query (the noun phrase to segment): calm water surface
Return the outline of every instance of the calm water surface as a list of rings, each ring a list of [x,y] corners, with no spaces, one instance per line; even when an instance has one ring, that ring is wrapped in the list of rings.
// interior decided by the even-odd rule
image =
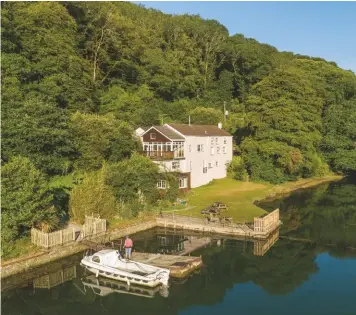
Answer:
[[[268,210],[280,207],[283,225],[279,231],[279,238],[269,250],[267,245],[212,236],[212,243],[205,248],[195,251],[194,255],[202,255],[205,266],[201,271],[182,281],[176,281],[171,284],[168,294],[162,290],[140,290],[136,288],[127,289],[104,279],[98,283],[95,277],[85,274],[79,264],[82,254],[71,257],[21,275],[6,279],[2,284],[2,314],[133,314],[178,314],[182,315],[219,314],[263,314],[284,315],[317,314],[356,315],[356,184],[349,180],[342,182],[322,185],[315,188],[294,193],[290,196],[281,200],[261,203],[260,206]],[[189,240],[196,239],[197,235],[161,229],[156,229],[134,235],[136,250],[177,253],[184,250],[184,246]]]

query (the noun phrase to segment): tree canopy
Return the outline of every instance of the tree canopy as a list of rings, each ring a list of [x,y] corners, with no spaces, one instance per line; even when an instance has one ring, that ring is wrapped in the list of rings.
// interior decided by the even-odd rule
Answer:
[[[215,20],[205,20],[195,15],[170,15],[129,2],[3,2],[1,11],[2,53],[1,57],[2,85],[2,163],[6,172],[15,172],[14,163],[23,171],[22,178],[30,183],[32,178],[23,174],[40,172],[45,180],[51,182],[55,176],[99,172],[105,163],[115,176],[111,176],[105,184],[111,186],[117,202],[121,198],[133,200],[140,191],[152,203],[158,195],[154,183],[158,175],[153,163],[135,154],[141,148],[133,132],[136,128],[167,122],[188,123],[189,115],[193,124],[213,124],[223,121],[223,128],[233,134],[235,153],[240,156],[231,167],[235,178],[277,183],[302,177],[320,176],[329,171],[351,174],[356,172],[356,75],[352,72],[341,69],[333,62],[328,62],[318,57],[301,56],[290,52],[280,52],[275,48],[239,34],[230,35],[225,27]],[[229,113],[225,123],[223,110],[224,104]],[[16,223],[16,232],[22,223]],[[87,187],[92,187],[88,178]],[[146,190],[152,188],[152,195]]]

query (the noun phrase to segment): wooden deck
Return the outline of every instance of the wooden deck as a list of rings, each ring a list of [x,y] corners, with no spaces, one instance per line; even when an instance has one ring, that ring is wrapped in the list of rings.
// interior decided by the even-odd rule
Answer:
[[[186,256],[167,255],[147,253],[134,252],[132,255],[132,259],[136,261],[153,265],[157,267],[166,268],[172,272],[170,273],[171,277],[179,278],[183,278],[187,276],[195,270],[201,267],[202,263],[202,257]]]
[[[241,224],[243,223],[231,223],[209,222],[202,218],[193,217],[171,214],[163,214],[157,218],[157,224],[159,227],[180,229],[208,233],[220,234],[221,235],[237,236],[245,238],[258,239],[267,239],[271,233],[279,227],[281,223],[279,219],[279,210],[277,209],[264,218],[255,218],[255,222]]]

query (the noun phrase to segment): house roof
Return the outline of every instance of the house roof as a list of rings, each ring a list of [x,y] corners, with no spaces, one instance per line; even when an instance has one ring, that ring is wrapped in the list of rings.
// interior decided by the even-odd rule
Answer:
[[[148,129],[144,132],[146,133],[149,129],[154,128],[164,135],[165,136],[172,140],[184,140],[184,137],[179,134],[170,128],[164,125],[165,126],[153,126],[150,128],[146,128]]]
[[[168,125],[175,129],[176,130],[180,133],[186,136],[230,136],[232,135],[217,126],[213,125],[198,125],[190,124],[192,125],[185,124],[169,123]]]

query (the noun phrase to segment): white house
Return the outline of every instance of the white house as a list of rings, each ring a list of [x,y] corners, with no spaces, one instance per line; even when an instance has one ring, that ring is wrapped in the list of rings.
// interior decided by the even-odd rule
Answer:
[[[205,125],[181,124],[171,123],[160,126],[153,126],[146,128],[138,128],[137,133],[141,139],[143,147],[143,154],[151,158],[155,163],[159,164],[162,170],[179,172],[179,187],[182,189],[188,189],[198,187],[207,184],[212,180],[226,177],[226,165],[232,161],[232,136],[218,126],[210,125]],[[167,184],[163,180],[158,183],[158,188],[165,189]]]

